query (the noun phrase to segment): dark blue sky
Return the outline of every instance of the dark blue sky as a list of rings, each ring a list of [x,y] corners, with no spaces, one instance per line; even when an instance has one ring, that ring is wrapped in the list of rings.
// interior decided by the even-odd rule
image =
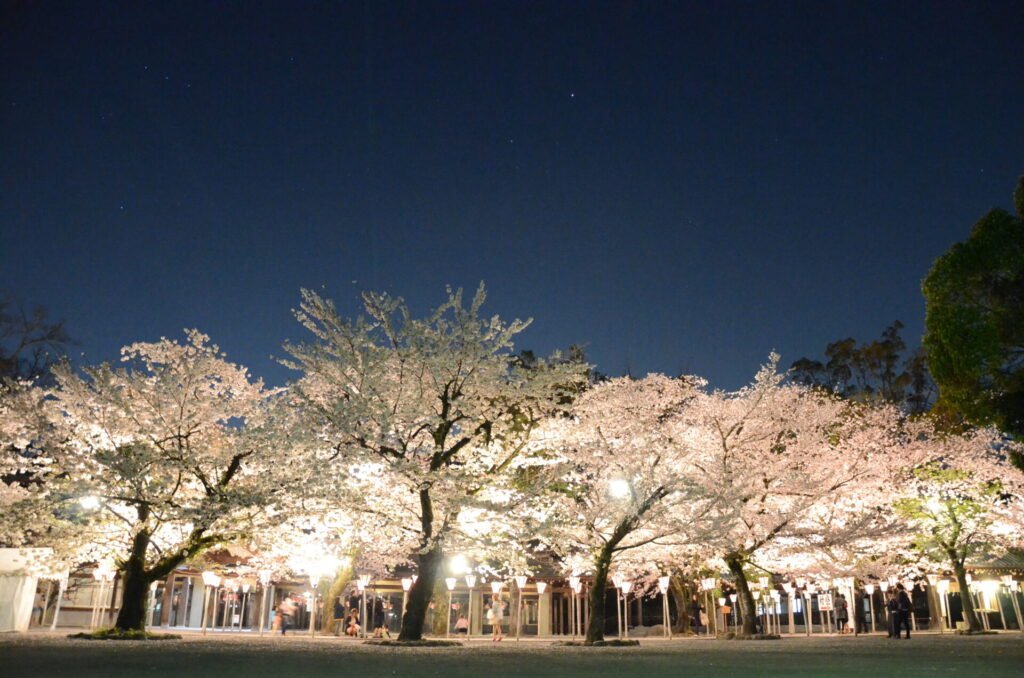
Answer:
[[[490,289],[488,312],[536,319],[519,344],[543,352],[578,341],[604,372],[691,371],[729,388],[745,381],[773,347],[787,363],[844,336],[872,339],[894,318],[906,322],[908,343],[917,343],[922,327],[921,280],[935,256],[966,236],[973,221],[991,206],[1008,206],[1016,177],[1024,171],[1024,3],[1001,2],[392,3],[370,2],[4,3],[0,22],[0,289],[63,316],[89,362],[112,359],[122,344],[200,327],[236,359],[276,384],[290,375],[270,359],[285,338],[303,337],[290,312],[302,286],[323,290],[349,312],[356,311],[359,289],[385,289],[404,296],[419,310],[440,301],[447,283],[472,288],[483,279]]]

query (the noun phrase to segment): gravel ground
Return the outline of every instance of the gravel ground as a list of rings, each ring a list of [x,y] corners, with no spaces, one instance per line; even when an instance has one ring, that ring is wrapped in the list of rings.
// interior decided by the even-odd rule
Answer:
[[[446,678],[490,678],[498,676],[586,676],[697,677],[712,676],[865,676],[884,678],[892,676],[955,676],[963,678],[990,676],[1024,676],[1024,634],[1013,633],[970,638],[920,633],[911,640],[890,641],[881,637],[852,637],[786,638],[780,641],[722,641],[703,639],[645,642],[640,648],[596,648],[556,647],[545,641],[474,642],[470,648],[393,648],[368,646],[352,640],[299,637],[220,637],[187,635],[183,640],[151,642],[69,640],[62,634],[0,635],[0,676],[9,677],[176,676],[180,678],[218,677],[351,676],[362,678],[385,676],[436,676]]]

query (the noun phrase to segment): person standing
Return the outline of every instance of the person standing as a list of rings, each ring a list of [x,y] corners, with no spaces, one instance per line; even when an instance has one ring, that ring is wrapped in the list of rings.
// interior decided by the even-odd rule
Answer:
[[[343,601],[343,597],[339,596],[334,604],[333,609],[334,635],[340,635],[344,632],[345,620],[345,605]]]
[[[855,624],[857,633],[868,633],[869,623],[868,617],[870,607],[868,601],[868,595],[863,591],[856,594]]]
[[[492,599],[492,603],[487,613],[488,620],[492,627],[492,642],[500,642],[502,639],[502,622],[504,611],[504,606],[500,594],[495,594]]]
[[[701,605],[697,594],[693,594],[691,597],[690,606],[690,613],[695,633],[699,635],[702,629],[702,616],[703,608]]]
[[[897,585],[897,625],[895,631],[895,636],[898,640],[900,636],[901,629],[905,627],[906,631],[906,639],[910,639],[911,624],[910,619],[912,604],[911,598],[902,583]]]
[[[835,615],[837,628],[840,635],[845,634],[847,631],[846,627],[848,620],[849,611],[848,610],[848,604],[843,593],[838,593],[836,598]]]
[[[895,589],[890,589],[887,596],[886,608],[887,612],[887,626],[889,638],[899,639],[897,628],[899,613],[899,606]]]

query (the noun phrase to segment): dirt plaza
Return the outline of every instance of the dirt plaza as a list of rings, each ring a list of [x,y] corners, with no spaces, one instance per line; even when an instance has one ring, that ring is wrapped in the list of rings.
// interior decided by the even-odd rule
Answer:
[[[1024,636],[1018,632],[969,637],[932,633],[918,633],[910,640],[891,641],[882,636],[846,637],[827,636],[785,638],[775,641],[729,641],[703,638],[651,639],[631,648],[589,648],[558,646],[546,638],[518,642],[510,638],[497,645],[483,639],[455,648],[398,648],[374,646],[347,639],[298,635],[262,637],[186,634],[179,640],[152,642],[70,640],[62,633],[34,633],[0,637],[0,656],[6,677],[181,676],[307,677],[349,675],[370,678],[389,676],[437,676],[447,678],[478,678],[482,676],[642,676],[646,678],[683,675],[696,678],[707,676],[1018,676],[1024,663]]]

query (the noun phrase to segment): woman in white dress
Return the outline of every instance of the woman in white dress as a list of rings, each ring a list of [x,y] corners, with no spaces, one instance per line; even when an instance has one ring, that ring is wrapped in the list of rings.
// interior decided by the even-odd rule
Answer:
[[[500,594],[493,595],[491,607],[487,610],[487,618],[492,627],[492,642],[500,642],[502,639],[502,622],[504,606]]]

